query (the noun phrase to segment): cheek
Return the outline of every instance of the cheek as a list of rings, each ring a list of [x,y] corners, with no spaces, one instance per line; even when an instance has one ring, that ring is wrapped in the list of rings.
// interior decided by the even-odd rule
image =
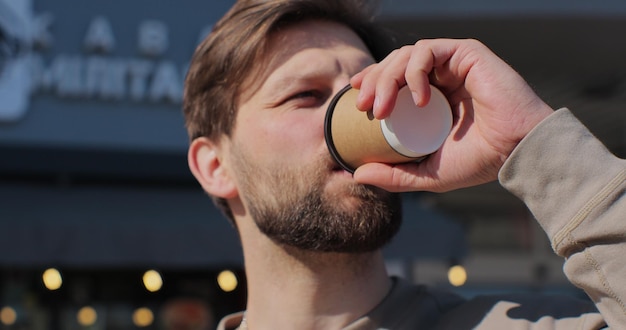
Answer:
[[[323,118],[317,116],[313,113],[308,113],[304,110],[290,113],[283,116],[278,120],[269,120],[259,124],[255,143],[265,145],[264,149],[275,155],[281,155],[286,158],[295,157],[293,158],[311,157],[313,152],[318,151],[320,142],[324,142],[323,125]]]

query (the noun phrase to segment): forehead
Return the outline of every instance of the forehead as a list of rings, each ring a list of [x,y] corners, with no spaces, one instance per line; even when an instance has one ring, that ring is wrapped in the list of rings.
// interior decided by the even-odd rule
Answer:
[[[316,65],[322,65],[316,59],[315,51],[333,49],[343,51],[345,56],[352,56],[346,64],[355,67],[350,70],[354,74],[373,62],[372,56],[364,43],[356,33],[348,27],[339,23],[320,20],[309,20],[282,27],[272,32],[268,37],[266,46],[260,56],[256,59],[254,69],[242,84],[246,87],[242,96],[246,99],[262,86],[264,82],[286,72],[292,72],[293,69],[314,70]]]
[[[311,47],[331,47],[340,44],[349,44],[366,50],[366,47],[358,35],[346,25],[336,22],[320,20],[306,20],[306,21],[290,24],[282,28],[278,28],[269,35],[269,49],[275,53],[279,53],[290,50],[297,51],[304,48]]]

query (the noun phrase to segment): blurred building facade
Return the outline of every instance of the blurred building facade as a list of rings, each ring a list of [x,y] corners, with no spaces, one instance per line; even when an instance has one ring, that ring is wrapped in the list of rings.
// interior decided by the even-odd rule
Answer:
[[[212,329],[217,318],[242,308],[245,301],[245,282],[240,249],[236,233],[194,181],[186,166],[187,139],[181,113],[182,84],[192,50],[234,1],[169,1],[137,0],[130,2],[63,0],[0,0],[0,329],[174,329]],[[398,44],[412,43],[418,38],[447,37],[481,39],[522,73],[552,107],[569,106],[617,155],[626,155],[626,113],[620,110],[626,100],[626,45],[616,42],[626,29],[626,4],[615,0],[597,5],[587,1],[517,1],[505,4],[494,0],[437,1],[382,0],[379,21],[397,34]],[[561,271],[562,261],[551,253],[548,242],[524,206],[495,183],[445,194],[406,194],[405,199],[405,224],[396,240],[385,250],[390,272],[428,284],[449,288],[467,296],[504,290],[582,293],[568,284]],[[448,279],[448,272],[454,265],[463,265],[467,280]],[[190,324],[176,324],[183,318]]]

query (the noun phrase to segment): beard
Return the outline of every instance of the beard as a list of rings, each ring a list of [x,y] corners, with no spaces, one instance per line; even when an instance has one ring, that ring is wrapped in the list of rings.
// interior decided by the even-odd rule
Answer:
[[[372,252],[383,247],[395,236],[401,225],[401,201],[398,194],[391,193],[379,188],[347,181],[326,190],[332,170],[337,165],[328,157],[320,159],[316,162],[294,168],[287,168],[282,164],[272,164],[275,166],[260,166],[246,157],[246,153],[235,147],[233,151],[233,168],[240,184],[240,195],[250,214],[260,231],[277,244],[311,252],[360,253]]]

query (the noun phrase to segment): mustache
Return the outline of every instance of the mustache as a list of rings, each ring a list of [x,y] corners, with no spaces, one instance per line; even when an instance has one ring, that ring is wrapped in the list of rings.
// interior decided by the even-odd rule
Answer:
[[[320,157],[320,167],[330,171],[335,170],[339,170],[343,169],[339,163],[334,159],[330,153],[327,153]]]

